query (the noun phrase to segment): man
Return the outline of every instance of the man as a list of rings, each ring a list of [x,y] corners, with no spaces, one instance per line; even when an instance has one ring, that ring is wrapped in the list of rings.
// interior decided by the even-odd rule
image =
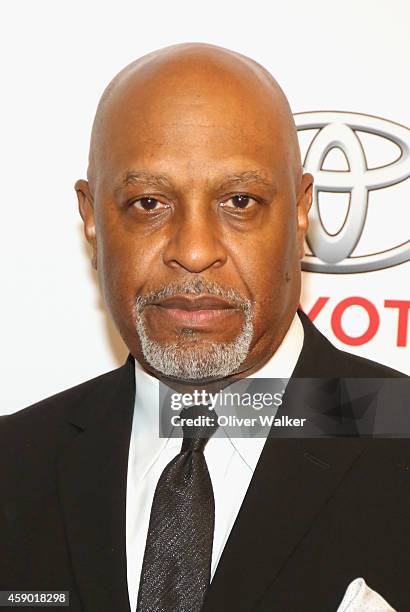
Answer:
[[[93,126],[87,179],[75,183],[80,211],[105,303],[130,353],[124,366],[4,418],[1,425],[2,474],[0,582],[1,589],[70,591],[71,610],[88,612],[147,611],[336,611],[350,582],[360,577],[398,610],[410,609],[409,446],[406,440],[372,440],[353,437],[252,440],[243,446],[228,437],[210,437],[199,449],[186,440],[158,439],[158,383],[210,384],[258,376],[266,378],[401,377],[399,372],[335,349],[299,309],[300,267],[312,196],[312,175],[303,172],[293,118],[283,91],[264,67],[241,55],[210,44],[181,44],[150,53],[129,65],[116,76],[102,96]]]

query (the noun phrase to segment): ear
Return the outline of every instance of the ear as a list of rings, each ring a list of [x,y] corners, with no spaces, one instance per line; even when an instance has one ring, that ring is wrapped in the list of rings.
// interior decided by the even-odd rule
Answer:
[[[96,234],[94,214],[94,206],[93,197],[91,193],[89,184],[86,180],[80,179],[75,182],[75,188],[78,200],[79,211],[84,224],[84,230],[85,236],[92,249],[92,265],[94,269],[97,269],[97,249]]]
[[[302,259],[305,253],[304,243],[309,224],[308,214],[312,203],[313,187],[313,176],[309,173],[304,173],[302,177],[299,191],[297,199],[297,236],[299,252],[299,258]]]

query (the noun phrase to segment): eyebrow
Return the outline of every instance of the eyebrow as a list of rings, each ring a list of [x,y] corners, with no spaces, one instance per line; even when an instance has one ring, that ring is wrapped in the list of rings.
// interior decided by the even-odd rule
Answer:
[[[123,179],[114,186],[114,193],[117,193],[129,185],[139,184],[155,188],[172,188],[172,183],[166,175],[155,175],[145,171],[136,171],[132,170],[125,173]],[[259,171],[249,170],[240,173],[224,176],[218,188],[222,190],[230,186],[237,184],[245,185],[250,184],[258,184],[267,187],[271,187],[275,185],[268,180],[267,181]]]
[[[229,175],[224,177],[223,181],[219,186],[220,189],[223,189],[231,185],[239,184],[259,184],[263,186],[271,187],[273,183],[265,179],[262,174],[256,171],[250,170],[252,171],[245,171],[241,173]]]
[[[161,188],[168,187],[168,188],[172,186],[168,178],[164,175],[155,175],[145,171],[127,171],[122,180],[114,186],[114,193],[118,192],[129,185],[137,184],[141,184],[155,188]]]

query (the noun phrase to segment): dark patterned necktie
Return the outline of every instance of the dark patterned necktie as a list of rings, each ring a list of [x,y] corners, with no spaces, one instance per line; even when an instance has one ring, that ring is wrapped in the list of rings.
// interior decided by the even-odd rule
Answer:
[[[137,612],[200,612],[210,581],[211,563],[215,513],[213,489],[204,454],[205,445],[217,428],[217,417],[206,405],[188,407],[180,415],[184,418],[199,418],[202,424],[193,427],[183,426],[184,436],[180,453],[165,467],[158,481],[153,500],[142,568],[137,607]]]

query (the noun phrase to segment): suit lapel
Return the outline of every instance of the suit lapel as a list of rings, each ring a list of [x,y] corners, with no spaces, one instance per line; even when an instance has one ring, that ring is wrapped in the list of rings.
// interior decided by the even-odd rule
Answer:
[[[102,384],[95,385],[85,400],[77,404],[70,415],[71,440],[58,458],[58,485],[70,555],[81,601],[85,612],[125,611],[129,609],[126,569],[126,485],[128,456],[134,401],[135,383],[133,361],[130,356],[125,365],[101,379]]]
[[[269,587],[274,584],[276,578],[346,474],[360,455],[364,447],[362,439],[356,437],[330,438],[315,439],[311,438],[267,438],[248,490],[222,555],[202,612],[217,612],[231,608],[238,612],[248,612],[256,607]],[[301,318],[305,332],[304,345],[292,378],[301,377],[333,377],[342,375],[342,365],[337,357],[338,352],[313,326],[302,313]],[[291,413],[294,407],[288,398],[277,415]]]
[[[360,454],[361,446],[356,438],[314,440],[292,439],[268,439],[259,463],[223,553],[207,597],[203,612],[217,612],[230,609],[240,612],[253,610],[269,586],[273,584],[279,573],[320,512],[326,502],[332,495],[345,474]]]

